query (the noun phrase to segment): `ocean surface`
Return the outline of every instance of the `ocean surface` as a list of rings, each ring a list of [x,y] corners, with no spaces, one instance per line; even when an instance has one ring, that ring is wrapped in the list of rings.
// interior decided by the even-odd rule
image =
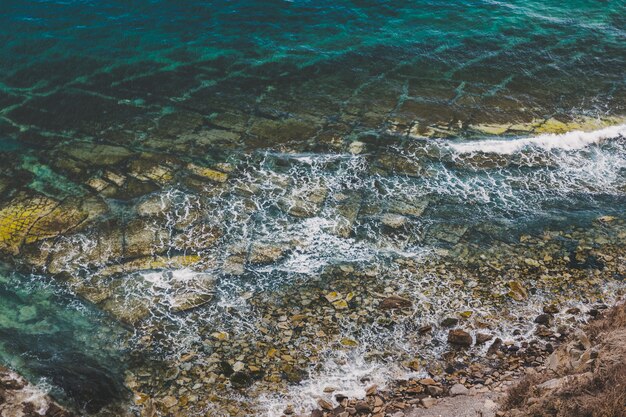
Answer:
[[[175,409],[188,415],[280,415],[289,402],[311,410],[329,385],[357,397],[371,381],[384,384],[431,370],[404,366],[410,360],[434,361],[444,355],[446,330],[436,326],[443,318],[463,313],[464,325],[474,331],[487,321],[492,334],[521,343],[520,337],[533,338],[533,323],[520,323],[550,302],[583,308],[612,300],[624,290],[623,254],[626,243],[626,7],[625,1],[324,1],[177,1],[3,0],[0,25],[0,361],[49,390],[56,399],[86,415],[134,415],[153,399],[162,416]],[[378,301],[395,293],[412,300],[411,313],[376,315]],[[431,337],[416,338],[417,329],[430,322],[436,325]],[[527,288],[520,303],[511,281]]]

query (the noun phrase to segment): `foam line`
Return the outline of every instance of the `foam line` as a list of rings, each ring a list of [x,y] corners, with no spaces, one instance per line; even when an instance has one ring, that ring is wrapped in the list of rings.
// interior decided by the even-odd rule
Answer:
[[[608,127],[590,132],[577,131],[573,131],[561,134],[544,134],[533,137],[507,140],[484,140],[461,143],[449,143],[448,147],[461,154],[479,152],[503,154],[512,154],[529,147],[541,148],[547,150],[557,149],[572,150],[581,149],[595,143],[599,143],[607,139],[622,137],[626,137],[626,124],[622,124]]]

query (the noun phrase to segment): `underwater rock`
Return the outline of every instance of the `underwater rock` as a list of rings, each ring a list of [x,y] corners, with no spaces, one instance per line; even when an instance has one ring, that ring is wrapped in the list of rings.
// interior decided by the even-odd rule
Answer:
[[[321,184],[315,184],[301,188],[297,188],[293,189],[288,197],[282,198],[279,202],[280,207],[287,213],[296,217],[311,217],[316,215],[320,210],[327,196],[328,192],[328,188]]]
[[[522,301],[528,298],[528,293],[525,287],[520,283],[516,281],[510,281],[508,284],[510,290],[507,295],[517,301]]]
[[[360,154],[364,152],[366,148],[366,144],[360,141],[354,141],[349,144],[348,149],[348,150],[351,154],[356,155]]]
[[[248,257],[248,261],[253,264],[261,265],[265,265],[273,263],[283,258],[289,249],[286,246],[278,244],[260,243],[254,243],[251,248]]]
[[[142,217],[150,217],[163,215],[171,209],[174,203],[169,199],[164,198],[159,194],[150,196],[137,204],[135,207],[137,214]]]
[[[336,213],[336,225],[332,231],[336,235],[347,238],[352,233],[352,229],[357,219],[362,201],[361,193],[351,192],[339,193],[334,195],[334,200],[330,202],[335,204],[331,207]]]
[[[172,182],[175,174],[171,168],[150,160],[139,159],[131,162],[128,168],[128,173],[135,178],[141,181],[147,182],[148,181],[152,181],[162,186]]]
[[[4,193],[5,191],[9,189],[11,185],[11,181],[10,178],[3,175],[0,175],[0,194]]]
[[[42,195],[31,195],[24,193],[20,193],[17,197],[5,204],[0,210],[0,250],[5,250],[13,254],[19,253],[20,248],[35,223],[53,211],[60,203]]]
[[[119,146],[96,144],[89,142],[76,142],[60,147],[59,151],[85,164],[89,167],[100,167],[119,164],[121,162],[130,158],[134,153],[129,149]]]
[[[393,295],[384,299],[379,305],[379,309],[389,309],[408,308],[412,307],[412,301],[406,298],[397,295]]]
[[[409,176],[420,176],[425,172],[425,168],[423,167],[418,159],[414,159],[400,154],[387,152],[383,152],[379,156],[376,162],[379,167],[387,171],[398,174],[403,174]]]
[[[180,312],[189,310],[203,305],[211,301],[214,295],[217,281],[215,277],[209,274],[203,273],[196,273],[189,279],[175,281],[172,285],[174,292],[171,301],[171,310],[175,312]]]
[[[280,120],[273,120],[257,117],[252,117],[252,125],[248,131],[249,135],[246,139],[246,145],[253,148],[262,147],[266,147],[270,145],[277,145],[286,144],[292,141],[297,141],[304,142],[309,138],[313,136],[320,126],[316,126],[316,124],[308,121],[291,118]]]
[[[149,220],[137,219],[132,221],[125,227],[124,234],[124,251],[123,253],[125,258],[135,258],[154,254],[158,254],[164,251],[166,247],[165,242],[169,241],[169,232]]]
[[[33,194],[24,192],[19,194],[0,209],[0,249],[14,254],[18,254],[22,245],[32,243],[63,234],[79,225],[89,218],[95,217],[104,212],[106,208],[90,199],[84,200],[83,204],[78,199],[68,199],[62,203],[40,194]]]
[[[468,227],[463,225],[453,224],[435,224],[429,228],[428,232],[428,236],[447,243],[451,244],[455,244],[459,242],[468,229]]]
[[[187,165],[187,169],[193,174],[198,177],[217,183],[225,183],[228,179],[228,174],[217,170],[205,167],[204,167],[191,163]]]
[[[385,213],[381,219],[381,223],[386,226],[391,228],[396,229],[403,227],[407,223],[408,219],[404,216],[396,214],[390,213]]]
[[[395,213],[400,215],[417,217],[421,216],[427,207],[429,203],[428,199],[424,199],[417,201],[412,200],[395,198],[390,201],[388,205],[388,209],[391,213]]]
[[[478,345],[483,344],[492,339],[493,339],[493,336],[489,334],[483,333],[476,333],[476,342],[475,340],[476,345]]]
[[[549,325],[552,320],[552,316],[549,314],[541,314],[537,316],[534,321],[535,323],[545,325]]]
[[[151,304],[150,300],[135,296],[133,297],[123,292],[115,294],[99,305],[102,310],[108,313],[113,317],[123,323],[133,326],[150,315]]]
[[[242,388],[249,387],[253,382],[252,377],[248,373],[244,372],[234,372],[229,378],[232,386],[236,388]]]
[[[459,321],[459,319],[451,317],[446,317],[448,318],[444,318],[441,323],[440,323],[442,327],[452,327],[457,325]]]

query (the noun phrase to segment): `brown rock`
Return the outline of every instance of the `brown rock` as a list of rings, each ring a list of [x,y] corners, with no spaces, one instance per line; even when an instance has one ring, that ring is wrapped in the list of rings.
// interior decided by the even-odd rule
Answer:
[[[378,385],[376,384],[373,385],[367,388],[366,393],[367,396],[375,395],[377,393],[378,389]]]
[[[321,409],[329,411],[333,410],[333,408],[334,408],[332,403],[324,399],[320,398],[317,402]]]
[[[559,311],[559,309],[557,305],[551,304],[543,307],[543,312],[549,314],[557,314]]]
[[[438,385],[436,381],[435,381],[431,378],[423,378],[418,381],[420,384],[429,386],[432,385]]]
[[[421,326],[418,330],[419,335],[420,334],[424,334],[428,333],[432,331],[432,326],[430,325],[423,325],[425,326]]]
[[[467,332],[460,329],[454,329],[449,331],[448,338],[448,342],[455,345],[462,346],[471,346],[473,341],[471,335]]]
[[[389,309],[408,308],[412,306],[411,300],[402,297],[397,295],[393,295],[384,299],[379,305],[379,309]]]
[[[476,336],[476,345],[484,344],[485,343],[493,338],[493,336],[489,334],[483,333],[477,333]]]
[[[357,412],[364,413],[369,413],[372,411],[371,408],[367,402],[363,401],[357,401],[357,402],[354,407],[355,408]]]

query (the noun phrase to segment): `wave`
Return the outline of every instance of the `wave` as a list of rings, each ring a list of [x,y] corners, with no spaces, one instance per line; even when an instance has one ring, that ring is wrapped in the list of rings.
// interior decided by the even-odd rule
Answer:
[[[478,152],[504,154],[512,154],[530,147],[539,148],[547,150],[557,149],[570,150],[575,150],[584,148],[592,144],[599,143],[605,140],[621,137],[626,137],[626,124],[622,124],[608,127],[590,132],[578,131],[573,131],[561,134],[544,134],[533,137],[507,140],[484,140],[461,143],[449,143],[448,147],[454,151],[462,154]]]

